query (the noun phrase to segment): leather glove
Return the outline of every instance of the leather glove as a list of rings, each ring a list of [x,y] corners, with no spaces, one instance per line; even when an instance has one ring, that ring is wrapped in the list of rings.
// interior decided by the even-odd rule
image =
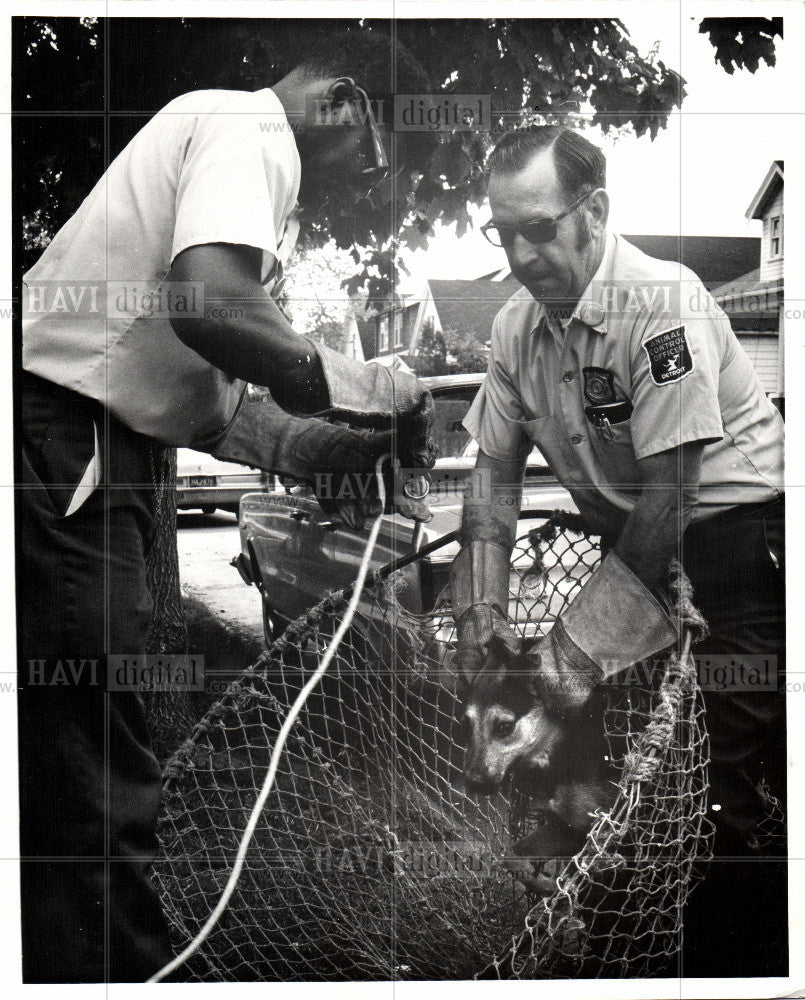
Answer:
[[[417,406],[409,413],[401,415],[395,422],[397,456],[403,469],[431,469],[435,463],[437,448],[431,436],[435,410],[433,398],[430,392],[426,392]]]
[[[396,420],[419,417],[426,411],[430,394],[424,385],[413,375],[399,371],[394,371],[377,363],[362,363],[324,346],[310,342],[313,349],[318,353],[329,398],[329,410],[314,415],[339,418],[358,426],[389,428]],[[429,405],[432,414],[432,398]]]
[[[598,684],[622,670],[667,648],[678,641],[678,629],[667,611],[616,553],[611,551],[566,611],[555,623],[550,632],[533,647],[529,655],[534,661],[533,687],[537,696],[547,711],[561,716],[572,714],[582,707]]]
[[[330,410],[316,415],[345,420],[354,426],[393,429],[396,433],[396,455],[403,468],[432,468],[435,462],[436,448],[431,436],[435,407],[432,395],[418,379],[410,374],[391,370],[377,363],[363,364],[320,345],[316,345],[319,355],[330,401]]]
[[[311,485],[323,510],[352,527],[361,526],[370,508],[377,508],[377,493],[374,475],[375,463],[380,456],[392,452],[393,431],[354,430],[318,419],[295,417],[283,410],[269,397],[253,397],[244,393],[240,406],[226,430],[215,441],[201,447],[218,458],[264,469]],[[417,520],[429,520],[431,516],[426,504],[410,500],[396,484],[393,470],[388,470],[388,507]]]
[[[352,529],[358,531],[362,530],[367,519],[374,519],[380,512],[380,502],[373,462],[371,470],[361,473],[336,473],[319,479],[314,488],[319,505],[328,516],[336,518]],[[398,464],[393,469],[388,461],[383,468],[383,475],[386,497],[385,513],[397,513],[408,519],[420,522],[430,521],[433,515],[428,506],[424,501],[427,491],[423,489],[423,498],[410,497],[404,492],[405,481]],[[375,457],[389,453],[391,448],[390,432],[375,432],[370,436],[378,442],[372,447],[379,448]],[[367,431],[348,432],[369,435]]]
[[[463,546],[451,565],[450,574],[451,599],[457,639],[455,662],[460,676],[471,685],[483,668],[487,657],[490,640],[497,635],[512,653],[518,653],[521,645],[520,638],[507,622],[510,563],[510,553],[496,542],[476,540]]]

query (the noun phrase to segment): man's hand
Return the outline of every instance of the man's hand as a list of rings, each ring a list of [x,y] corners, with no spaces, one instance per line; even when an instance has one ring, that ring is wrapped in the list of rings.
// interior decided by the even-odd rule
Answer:
[[[353,530],[359,531],[363,529],[367,520],[377,517],[381,512],[378,487],[374,467],[370,473],[337,472],[325,477],[320,477],[314,487],[319,505],[328,516],[335,518]],[[399,474],[399,461],[393,464],[390,458],[383,465],[383,478],[386,497],[385,512],[398,514],[415,522],[429,522],[433,516],[424,498],[410,497],[405,493]],[[347,433],[370,435],[376,442],[375,448],[382,448],[376,455],[390,454],[392,445],[390,432],[347,431]]]
[[[570,605],[554,624],[550,632],[533,648],[535,693],[547,710],[561,716],[572,714],[584,705],[595,687],[605,679],[676,644],[678,640],[677,624],[670,616],[667,610],[613,550],[607,556]]]
[[[270,398],[251,396],[247,394],[225,432],[216,440],[207,444],[204,449],[221,459],[248,465],[287,476],[310,485],[325,512],[354,528],[361,528],[365,518],[377,514],[376,462],[381,456],[392,453],[394,443],[392,431],[355,430],[313,418],[294,417],[283,410]],[[396,496],[392,480],[387,487],[388,510],[397,509],[405,516],[427,521],[431,516],[426,504],[408,499],[400,491]],[[393,475],[388,462],[384,475]]]
[[[519,647],[519,638],[507,623],[511,551],[514,543],[526,456],[506,462],[493,458],[480,449],[464,503],[461,534],[462,547],[451,568],[451,590],[452,608],[457,631],[456,666],[462,678],[471,684],[482,669],[487,657],[489,640],[498,635],[507,648],[516,651]]]
[[[581,652],[569,639],[562,620],[558,619],[548,634],[537,642],[526,655],[530,661],[532,686],[536,696],[547,713],[564,719],[573,715],[585,705],[595,688],[604,677],[600,668]]]
[[[516,655],[520,650],[521,640],[497,607],[488,605],[477,605],[468,609],[459,619],[456,624],[456,644],[455,663],[458,674],[467,683],[472,685],[484,668],[488,658],[490,645],[493,638],[497,637],[512,655]]]

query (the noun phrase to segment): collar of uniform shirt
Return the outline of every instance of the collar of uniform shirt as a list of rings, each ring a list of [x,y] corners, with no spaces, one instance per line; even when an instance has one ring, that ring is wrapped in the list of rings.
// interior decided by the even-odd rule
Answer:
[[[562,337],[570,324],[575,318],[601,334],[606,334],[607,311],[603,303],[603,294],[607,280],[607,276],[611,274],[616,242],[614,234],[608,231],[604,254],[597,270],[579,299],[571,315],[564,320],[553,317],[543,310],[544,319],[555,336]]]

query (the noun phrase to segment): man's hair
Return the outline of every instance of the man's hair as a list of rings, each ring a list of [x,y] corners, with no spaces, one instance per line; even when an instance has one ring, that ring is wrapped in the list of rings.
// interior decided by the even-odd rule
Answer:
[[[559,181],[565,194],[572,199],[578,197],[586,191],[606,187],[606,161],[603,152],[576,131],[557,125],[531,125],[515,130],[501,138],[490,153],[487,163],[487,171],[515,173],[525,168],[535,155],[547,149],[552,150],[554,163]]]
[[[314,40],[306,47],[298,65],[306,76],[349,76],[373,98],[394,93],[415,94],[428,94],[430,86],[428,76],[421,64],[401,42],[395,42],[392,50],[392,41],[387,35],[363,28],[333,32]]]
[[[431,87],[427,72],[407,47],[380,32],[358,27],[353,30],[342,30],[313,39],[310,45],[305,46],[297,67],[305,77],[333,77],[348,76],[368,94],[377,118],[391,131],[394,127],[393,116],[394,93],[430,95]],[[436,137],[431,133],[424,131],[419,133],[406,133],[398,137],[398,153],[403,163],[423,166],[436,144]]]

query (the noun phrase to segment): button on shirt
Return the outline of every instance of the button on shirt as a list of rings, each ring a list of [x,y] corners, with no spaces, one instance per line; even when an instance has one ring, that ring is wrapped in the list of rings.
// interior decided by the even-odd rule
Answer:
[[[200,447],[218,437],[233,415],[246,384],[225,375],[181,342],[170,325],[169,315],[191,315],[202,308],[203,289],[166,287],[165,280],[175,256],[190,246],[219,242],[252,246],[266,253],[262,281],[268,295],[282,283],[282,266],[298,229],[293,219],[301,175],[298,151],[280,101],[269,88],[254,92],[214,90],[187,93],[171,102],[146,124],[114,161],[74,215],[57,234],[24,280],[23,366],[31,372],[104,403],[121,420],[135,430],[172,445]]]
[[[504,461],[524,456],[535,444],[581,510],[596,527],[613,529],[633,507],[642,490],[637,460],[694,441],[705,442],[699,502],[692,519],[702,519],[739,504],[759,502],[779,495],[783,487],[783,426],[781,416],[763,393],[752,365],[731,328],[728,318],[691,271],[676,263],[652,259],[617,235],[609,234],[601,265],[569,318],[553,318],[523,287],[510,299],[494,319],[488,373],[463,424],[486,454]],[[617,421],[596,426],[584,410],[592,405],[628,400],[632,409],[621,407]]]

